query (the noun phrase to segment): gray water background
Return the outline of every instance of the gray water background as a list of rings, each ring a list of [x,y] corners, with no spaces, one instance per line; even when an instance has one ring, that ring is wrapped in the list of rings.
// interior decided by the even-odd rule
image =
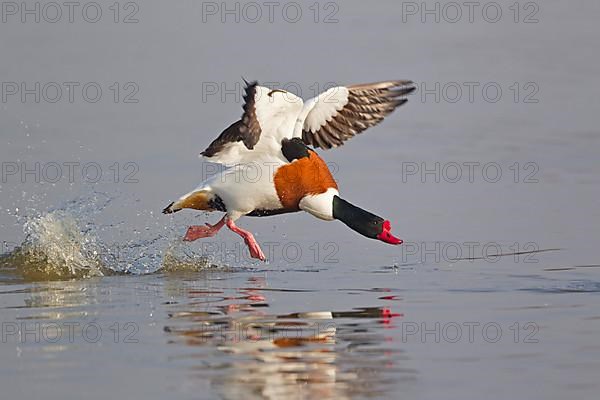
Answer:
[[[600,4],[594,1],[537,1],[536,23],[522,22],[532,9],[522,9],[517,24],[509,2],[500,1],[504,16],[492,24],[476,10],[472,24],[464,14],[456,23],[404,14],[402,2],[390,1],[321,3],[318,23],[308,3],[301,3],[303,17],[296,23],[287,22],[277,7],[272,24],[265,13],[257,23],[210,15],[203,21],[202,2],[138,2],[137,23],[114,23],[106,2],[100,22],[88,24],[76,11],[74,23],[22,23],[12,16],[0,25],[0,81],[25,83],[97,82],[104,91],[98,103],[87,102],[76,89],[74,102],[22,101],[15,95],[0,103],[0,158],[3,163],[99,163],[105,176],[96,186],[79,177],[71,185],[66,178],[54,184],[9,175],[1,184],[0,238],[8,251],[25,238],[14,214],[45,212],[93,190],[110,193],[119,199],[103,210],[96,223],[119,224],[117,229],[104,231],[105,241],[116,242],[159,234],[165,224],[183,233],[188,223],[214,222],[218,217],[181,213],[173,221],[159,212],[170,201],[199,183],[206,169],[196,155],[241,112],[241,98],[220,90],[242,84],[242,78],[279,83],[307,99],[329,83],[354,83],[388,79],[413,79],[420,90],[384,123],[338,149],[320,153],[333,166],[344,197],[391,220],[396,234],[414,247],[396,248],[362,238],[338,223],[326,223],[302,214],[265,219],[244,219],[241,224],[256,233],[257,240],[301,248],[300,261],[277,250],[267,266],[243,259],[237,271],[181,276],[164,273],[63,282],[10,282],[0,289],[1,321],[97,321],[106,330],[113,323],[134,322],[139,328],[139,344],[115,344],[105,335],[99,345],[80,341],[59,345],[6,339],[0,346],[0,379],[6,398],[77,398],[140,397],[229,398],[236,389],[259,398],[302,397],[411,397],[415,398],[464,397],[595,398],[597,393],[600,269],[597,251],[599,212],[598,51]],[[213,341],[201,346],[173,339],[172,326],[182,322],[188,330],[206,318],[176,319],[177,312],[220,312],[229,323],[249,314],[267,326],[274,317],[316,311],[347,312],[360,307],[391,308],[394,318],[340,316],[335,344],[326,344],[334,359],[315,364],[311,346],[295,349],[301,377],[287,382],[290,372],[251,349],[232,356]],[[405,338],[407,323],[465,322],[498,323],[504,331],[499,343],[461,338],[457,343],[417,335]],[[460,165],[466,162],[499,165],[503,176],[494,184],[477,169],[473,182],[406,174],[406,168]],[[503,252],[560,249],[537,254],[455,262],[435,247],[450,243],[465,251],[467,242],[486,244],[500,245]],[[515,343],[510,326],[515,323],[536,325],[538,343]],[[486,99],[480,88],[491,83],[503,91],[497,102]],[[137,183],[123,183],[126,162],[135,164]],[[135,103],[122,102],[129,81],[138,89]],[[240,238],[225,231],[219,239],[231,251]],[[225,294],[199,303],[193,293],[209,290]],[[471,102],[463,82],[479,83]],[[110,86],[116,81],[122,91],[116,104]],[[440,82],[439,101],[421,89],[433,89]],[[250,286],[266,299],[244,297]],[[111,178],[113,163],[119,163],[119,180]],[[324,24],[323,18],[333,10],[336,22]],[[464,90],[457,102],[452,88],[458,85]],[[215,84],[220,88],[214,96],[205,91]],[[335,252],[332,263],[327,256],[330,243]],[[120,21],[132,9],[121,10]],[[397,298],[382,299],[389,291]],[[521,91],[514,99],[514,83]],[[515,183],[514,164],[520,173]]]

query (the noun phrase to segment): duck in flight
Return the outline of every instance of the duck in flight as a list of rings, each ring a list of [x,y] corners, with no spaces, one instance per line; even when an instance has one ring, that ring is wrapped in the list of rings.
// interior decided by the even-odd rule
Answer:
[[[259,86],[257,82],[246,83],[242,118],[225,129],[201,154],[206,161],[223,164],[227,168],[203,182],[196,188],[170,204],[162,211],[168,215],[186,208],[207,211],[220,211],[226,214],[215,225],[190,226],[184,237],[185,242],[213,236],[224,226],[242,237],[248,247],[251,257],[265,261],[265,257],[253,234],[239,227],[234,222],[243,216],[268,216],[292,212],[305,211],[322,220],[339,220],[361,235],[395,245],[401,244],[402,240],[392,236],[390,222],[350,203],[339,196],[338,186],[326,164],[311,147],[329,149],[343,145],[345,141],[380,122],[389,114],[407,101],[406,96],[416,89],[411,81],[396,80],[331,88],[306,102],[288,91]]]

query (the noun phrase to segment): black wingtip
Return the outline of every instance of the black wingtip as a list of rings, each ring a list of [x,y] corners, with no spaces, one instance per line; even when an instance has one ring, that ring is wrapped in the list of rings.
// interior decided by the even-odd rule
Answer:
[[[242,78],[245,84],[245,88],[244,88],[246,92],[247,93],[255,87],[258,86],[258,82],[257,80],[247,81],[243,76]]]
[[[407,95],[413,93],[417,88],[416,86],[411,83],[411,85],[403,89],[402,95]]]
[[[244,82],[245,86],[246,89],[251,87],[259,85],[257,80],[254,80],[250,81],[246,80],[243,76],[241,77]]]
[[[417,88],[416,86],[412,84],[412,81],[411,84],[399,86],[399,87],[389,91],[388,95],[392,97],[400,97],[409,95],[413,93]]]

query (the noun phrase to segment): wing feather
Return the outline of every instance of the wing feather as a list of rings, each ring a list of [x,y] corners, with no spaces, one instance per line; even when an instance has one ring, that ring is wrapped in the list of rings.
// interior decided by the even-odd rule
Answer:
[[[255,81],[250,83],[246,82],[242,117],[222,132],[201,154],[207,161],[220,163],[229,166],[245,163],[253,162],[261,158],[280,157],[281,140],[286,137],[291,137],[297,117],[303,106],[302,100],[291,93],[281,90],[272,90],[266,87],[261,86]]]
[[[243,114],[241,120],[235,122],[222,132],[200,155],[208,158],[213,157],[225,149],[230,144],[242,141],[247,149],[252,150],[259,140],[261,133],[261,127],[256,116],[256,95],[258,83],[255,81],[246,85],[244,97]]]
[[[346,87],[341,86],[333,88],[308,101],[296,125],[294,136],[301,137],[306,144],[327,149],[340,146],[347,140],[369,128],[376,125],[397,108],[407,102],[406,96],[414,91],[415,87],[411,81],[401,80],[396,80],[354,85]]]

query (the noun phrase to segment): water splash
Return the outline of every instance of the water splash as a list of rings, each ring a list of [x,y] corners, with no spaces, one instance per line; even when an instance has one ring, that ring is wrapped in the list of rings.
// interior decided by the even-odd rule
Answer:
[[[84,232],[78,227],[76,219],[67,213],[60,211],[55,211],[39,217],[30,219],[23,225],[26,237],[23,243],[3,260],[3,264],[8,263],[15,265],[26,275],[32,277],[45,275],[50,278],[69,277],[87,277],[103,275],[99,258],[96,249],[95,238],[89,233]]]
[[[181,234],[177,226],[165,226],[165,221],[156,222],[161,232],[147,227],[143,235],[128,226],[122,220],[109,224],[101,224],[97,221],[102,213],[117,197],[95,192],[90,195],[73,199],[61,207],[42,214],[29,210],[25,216],[18,216],[19,223],[23,228],[25,238],[20,246],[9,253],[0,256],[0,273],[19,276],[27,280],[44,280],[77,279],[116,274],[145,274],[160,271],[195,271],[216,266],[204,255],[196,253],[193,248],[181,241]],[[112,238],[125,237],[122,241],[110,244],[102,238],[107,236]],[[148,213],[150,221],[153,213]]]

